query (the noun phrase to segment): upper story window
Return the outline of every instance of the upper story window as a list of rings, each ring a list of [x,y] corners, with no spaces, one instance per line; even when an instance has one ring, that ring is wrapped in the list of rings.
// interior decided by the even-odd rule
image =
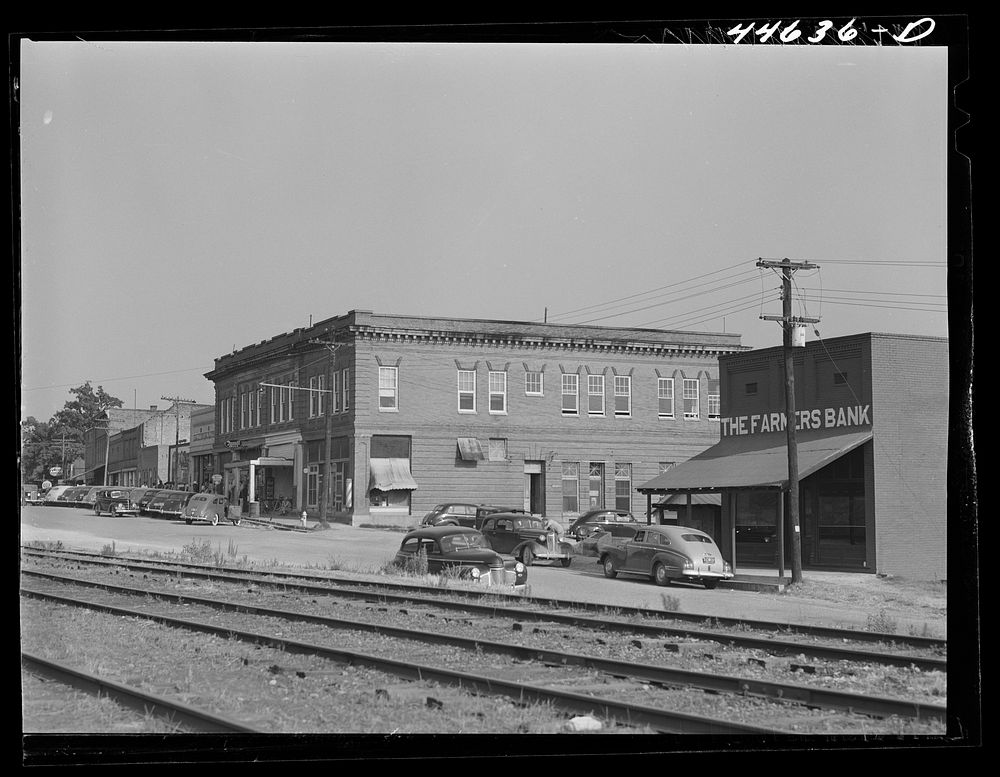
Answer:
[[[631,416],[631,376],[614,376],[614,400],[615,404],[614,411],[616,416]]]
[[[337,413],[341,411],[343,399],[342,394],[342,373],[339,371],[333,373],[332,377],[333,379],[332,395],[333,401],[332,412]]]
[[[588,375],[588,415],[604,415],[605,390],[604,379],[604,375]]]
[[[562,406],[562,415],[578,415],[579,409],[579,376],[576,374],[563,374],[561,382]]]
[[[490,371],[488,378],[489,402],[489,413],[502,414],[507,412],[506,400],[507,398],[507,376],[506,372],[498,371]]]
[[[535,395],[539,396],[543,395],[543,372],[531,371],[525,373],[525,395]]]
[[[457,376],[458,408],[458,412],[468,412],[472,413],[476,412],[476,375],[475,371],[469,370],[458,370]]]
[[[249,426],[248,413],[248,400],[249,398],[246,392],[240,392],[239,396],[240,402],[240,428],[244,429]]]
[[[507,458],[507,438],[490,438],[488,442],[488,458],[492,461],[505,461]]]
[[[745,395],[756,395],[758,392],[758,382],[749,382],[745,384]]]
[[[683,384],[684,419],[696,419],[700,417],[699,404],[699,381],[696,379],[688,379],[684,378]]]
[[[720,419],[720,384],[719,380],[709,380],[707,387],[707,415],[709,419],[716,420]]]
[[[674,407],[674,382],[673,378],[658,378],[658,416],[661,418],[673,418],[675,414]]]
[[[379,411],[385,411],[398,410],[398,396],[397,391],[398,371],[398,367],[379,367]]]
[[[321,374],[309,378],[309,416],[314,417],[324,415],[325,411],[325,400],[326,376]]]
[[[351,372],[350,368],[346,368],[341,371],[342,375],[342,393],[343,401],[342,410],[346,412],[350,408],[351,398],[351,386],[350,382]]]

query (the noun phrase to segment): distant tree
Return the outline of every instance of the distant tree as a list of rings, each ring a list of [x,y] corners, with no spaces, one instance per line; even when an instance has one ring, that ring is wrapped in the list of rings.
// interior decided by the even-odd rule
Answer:
[[[105,392],[102,386],[98,386],[96,392],[88,381],[82,385],[69,390],[75,398],[66,402],[63,409],[56,412],[48,422],[43,422],[29,416],[22,424],[22,473],[26,481],[39,482],[47,477],[49,469],[54,466],[67,467],[75,458],[84,456],[84,432],[107,421],[107,409],[114,407],[123,407],[123,401]]]

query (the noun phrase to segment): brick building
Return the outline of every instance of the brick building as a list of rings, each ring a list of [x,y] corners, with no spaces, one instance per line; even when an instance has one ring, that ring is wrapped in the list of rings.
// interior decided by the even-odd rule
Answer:
[[[215,368],[205,375],[216,387],[214,472],[224,474],[224,490],[233,500],[246,482],[248,500],[259,503],[281,495],[312,514],[320,509],[327,441],[327,408],[330,412],[331,504],[336,521],[411,525],[438,502],[453,500],[526,508],[533,513],[567,519],[593,506],[641,507],[634,486],[713,445],[719,438],[718,357],[743,350],[739,335],[391,315],[355,311],[263,341],[215,359]]]
[[[802,568],[868,572],[934,580],[946,580],[949,356],[947,338],[868,333],[809,343],[794,352]],[[791,533],[787,520],[787,449],[784,413],[784,350],[779,347],[721,356],[721,438],[718,444],[639,487],[652,514],[654,501],[721,494],[721,508],[709,529],[738,568],[750,566],[784,567],[790,563]],[[676,519],[686,522],[683,508]]]

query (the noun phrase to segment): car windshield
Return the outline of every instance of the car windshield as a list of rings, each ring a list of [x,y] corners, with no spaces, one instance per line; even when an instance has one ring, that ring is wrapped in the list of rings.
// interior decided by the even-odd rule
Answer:
[[[543,529],[544,527],[541,521],[536,519],[519,519],[514,522],[517,529]]]
[[[480,548],[484,547],[483,539],[482,535],[469,533],[461,533],[444,536],[440,540],[441,549],[443,553],[448,553],[457,552],[472,548]]]

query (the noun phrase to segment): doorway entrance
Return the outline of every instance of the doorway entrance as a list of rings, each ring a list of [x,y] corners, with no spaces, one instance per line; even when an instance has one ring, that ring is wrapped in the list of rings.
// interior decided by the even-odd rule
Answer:
[[[524,465],[524,508],[529,514],[545,516],[545,498],[544,461],[525,460]]]

